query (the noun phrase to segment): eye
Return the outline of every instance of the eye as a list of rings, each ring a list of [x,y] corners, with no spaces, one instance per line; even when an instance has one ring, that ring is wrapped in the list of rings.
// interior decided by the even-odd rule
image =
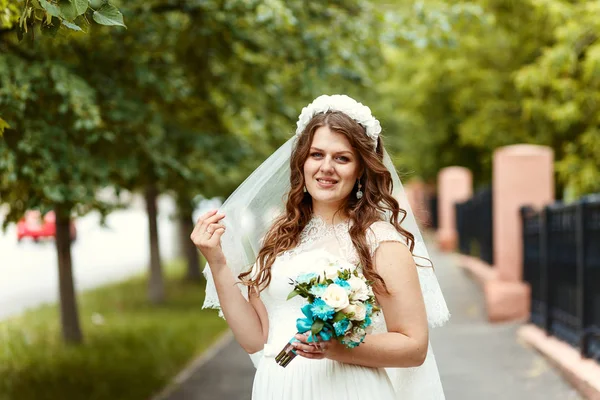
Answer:
[[[314,158],[318,158],[322,157],[322,153],[318,152],[313,152],[309,155]]]
[[[341,156],[337,157],[337,159],[343,162],[347,162],[351,161],[348,157],[344,156]]]

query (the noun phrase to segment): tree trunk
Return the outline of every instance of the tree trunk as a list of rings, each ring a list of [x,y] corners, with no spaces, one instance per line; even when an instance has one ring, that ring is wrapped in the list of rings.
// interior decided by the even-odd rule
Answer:
[[[70,211],[56,209],[56,236],[55,241],[58,258],[60,309],[63,339],[67,343],[81,343],[83,339],[79,321],[78,310],[74,287],[71,252]]]
[[[187,268],[186,279],[192,281],[200,281],[202,278],[200,268],[198,250],[190,239],[190,235],[194,227],[194,223],[191,218],[191,212],[186,214],[186,210],[179,209],[179,225],[181,241],[181,245],[186,260]]]
[[[149,300],[155,304],[163,303],[165,297],[164,288],[164,283],[160,256],[157,220],[157,199],[158,193],[156,187],[150,185],[146,187],[145,196],[146,206],[149,225],[150,255],[149,288]]]

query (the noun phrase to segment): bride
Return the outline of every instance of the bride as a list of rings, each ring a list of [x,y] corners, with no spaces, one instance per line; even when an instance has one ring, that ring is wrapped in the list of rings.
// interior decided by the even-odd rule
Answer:
[[[252,395],[253,400],[280,399],[328,399],[438,400],[444,398],[437,368],[428,338],[428,328],[441,325],[450,317],[421,236],[397,174],[383,146],[380,123],[372,116],[369,108],[344,95],[323,95],[303,109],[297,124],[296,135],[269,158],[236,190],[219,211],[208,212],[199,219],[190,237],[208,262],[205,272],[207,283],[205,307],[219,308],[241,347],[249,353],[257,368]],[[306,335],[296,333],[296,319],[303,317],[301,310],[304,301],[300,296],[286,300],[291,289],[290,280],[305,272],[318,272],[323,259],[344,259],[357,266],[371,283],[382,311],[373,320],[373,330],[358,347],[349,349],[335,340],[308,343]],[[275,357],[294,335],[297,356],[285,369],[275,362]]]

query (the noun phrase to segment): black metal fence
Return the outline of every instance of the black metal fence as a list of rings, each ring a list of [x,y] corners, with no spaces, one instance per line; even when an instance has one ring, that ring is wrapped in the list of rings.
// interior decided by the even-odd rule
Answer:
[[[600,360],[600,196],[589,196],[576,203],[565,205],[559,203],[545,207],[540,213],[526,206],[521,209],[523,228],[523,241],[524,279],[531,285],[531,322],[543,328],[546,332],[579,348],[584,356]]]
[[[438,216],[438,199],[437,195],[432,195],[429,199],[429,205],[428,205],[430,216],[430,222],[431,228],[435,230],[438,229],[439,225]]]
[[[459,251],[463,254],[475,256],[487,262],[488,264],[493,265],[493,229],[492,206],[492,192],[491,188],[486,188],[479,191],[470,199],[464,202],[455,204],[456,216],[456,225],[458,233],[459,247]]]

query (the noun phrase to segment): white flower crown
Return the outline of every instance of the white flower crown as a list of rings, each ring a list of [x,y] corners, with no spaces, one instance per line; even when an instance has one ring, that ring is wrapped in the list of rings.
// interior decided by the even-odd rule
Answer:
[[[321,95],[307,106],[303,108],[301,113],[297,122],[296,136],[300,136],[310,121],[315,115],[329,111],[337,111],[342,112],[347,115],[365,128],[367,136],[374,142],[374,148],[376,148],[379,135],[381,131],[381,126],[378,120],[372,116],[370,108],[360,103],[346,95]]]

